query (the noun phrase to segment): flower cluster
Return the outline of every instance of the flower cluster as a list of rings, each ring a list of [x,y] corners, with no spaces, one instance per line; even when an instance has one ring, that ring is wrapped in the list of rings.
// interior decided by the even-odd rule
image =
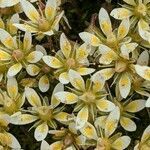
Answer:
[[[19,126],[18,130],[24,128],[30,127],[28,133],[31,137],[33,132],[33,138],[41,145],[36,149],[45,150],[85,150],[89,149],[98,150],[122,150],[126,149],[143,150],[149,150],[150,148],[150,84],[150,26],[150,0],[123,0],[119,8],[114,8],[109,14],[105,8],[101,7],[98,16],[99,26],[95,23],[91,23],[85,31],[79,33],[80,41],[69,40],[69,37],[63,28],[70,28],[69,21],[66,16],[60,0],[48,0],[44,1],[40,0],[0,0],[0,8],[1,12],[0,21],[0,150],[18,150],[23,148],[17,132],[14,137],[13,127]],[[140,120],[141,114],[148,119],[144,130],[140,131],[139,124],[145,124]],[[135,141],[130,134],[135,132],[138,136]]]

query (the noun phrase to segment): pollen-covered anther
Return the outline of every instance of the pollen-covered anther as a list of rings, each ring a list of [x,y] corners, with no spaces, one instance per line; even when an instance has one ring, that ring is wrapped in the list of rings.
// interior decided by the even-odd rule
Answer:
[[[127,68],[127,63],[126,63],[122,61],[117,61],[115,65],[115,71],[119,73],[120,73],[126,70]]]
[[[14,50],[12,54],[12,57],[17,61],[19,61],[23,59],[24,58],[24,54],[21,50],[17,49],[18,50]]]
[[[44,18],[42,18],[38,20],[38,24],[39,30],[44,32],[49,30],[50,29],[50,25],[48,21]]]

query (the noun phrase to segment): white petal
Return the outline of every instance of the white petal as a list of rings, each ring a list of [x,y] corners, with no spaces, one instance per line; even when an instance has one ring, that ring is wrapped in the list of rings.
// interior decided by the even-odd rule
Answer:
[[[34,134],[34,136],[37,141],[41,141],[45,139],[48,133],[49,128],[48,127],[47,123],[45,122],[41,124],[36,127]]]
[[[28,101],[31,105],[36,107],[41,106],[41,102],[40,98],[34,89],[27,87],[25,89],[25,96],[26,96]]]
[[[100,39],[96,36],[93,34],[86,32],[83,32],[79,33],[80,38],[86,43],[91,45],[94,46],[99,46],[101,43]]]
[[[118,39],[124,39],[122,38],[126,37],[127,33],[128,34],[130,26],[129,18],[125,19],[124,19],[121,23],[118,29],[118,34],[117,35]]]
[[[123,98],[126,98],[129,94],[131,87],[131,81],[129,75],[124,73],[124,75],[123,73],[119,81],[119,87],[120,93]]]
[[[26,32],[24,36],[23,45],[23,49],[26,51],[30,50],[32,46],[32,37],[30,32]]]
[[[25,125],[33,122],[37,120],[38,118],[39,117],[28,114],[21,114],[20,112],[16,112],[18,113],[13,114],[10,119],[10,123],[16,125]]]
[[[122,150],[126,149],[129,145],[131,141],[131,138],[128,136],[122,136],[120,137],[112,143],[112,147],[116,150]]]
[[[143,135],[142,136],[141,141],[144,142],[150,137],[150,124],[144,131]]]
[[[39,51],[34,51],[30,53],[26,58],[28,62],[32,63],[36,63],[41,60],[42,56],[43,58],[43,53]]]
[[[25,0],[21,0],[21,5],[24,11],[24,12],[28,18],[34,22],[37,22],[40,18],[39,14],[35,7],[29,2]]]
[[[138,75],[147,80],[150,81],[150,67],[146,66],[134,65],[135,67],[135,69]]]
[[[149,97],[146,102],[145,106],[148,107],[150,107],[150,97]]]
[[[77,72],[73,70],[69,70],[69,79],[71,83],[76,89],[80,90],[84,90],[85,88],[85,84],[83,79],[78,72]]]
[[[79,74],[83,76],[83,75],[87,75],[92,73],[96,70],[93,68],[92,68],[81,67],[77,69],[76,70]]]
[[[40,69],[37,65],[33,64],[29,64],[26,69],[27,73],[31,76],[36,76],[40,71]]]
[[[132,132],[136,130],[136,124],[129,118],[125,117],[121,117],[120,122],[121,126],[127,131],[128,131]]]
[[[40,78],[39,83],[39,89],[43,92],[49,91],[48,90],[50,86],[49,80],[47,76],[45,75],[44,75]]]
[[[97,134],[94,126],[91,124],[87,122],[84,126],[84,127],[81,128],[80,131],[83,135],[90,139],[92,139],[97,140],[98,136],[97,138]]]
[[[55,0],[48,0],[46,4],[45,11],[45,15],[46,17],[49,21],[55,17],[57,5],[57,1]]]
[[[79,129],[83,127],[88,120],[88,115],[89,117],[88,113],[89,115],[88,107],[86,106],[84,107],[78,112],[76,120],[76,128]]]
[[[78,100],[78,96],[70,92],[64,92],[66,91],[62,92],[58,92],[54,94],[56,98],[57,99],[61,101],[62,103],[69,104],[73,104],[77,102]]]
[[[111,23],[109,16],[107,12],[104,8],[101,8],[99,12],[99,20],[100,26],[103,32],[106,36],[112,32],[112,28]]]
[[[58,59],[52,56],[43,56],[43,61],[49,66],[56,69],[62,67],[63,65]]]
[[[69,58],[71,51],[71,45],[69,41],[63,32],[60,37],[60,46],[61,50],[66,58]]]
[[[18,93],[18,84],[16,79],[14,78],[8,78],[7,83],[7,91],[8,93],[11,98],[16,98]]]
[[[69,82],[69,77],[67,72],[64,72],[60,74],[59,77],[59,81],[63,84],[68,84]]]
[[[52,94],[51,99],[51,104],[53,108],[54,108],[59,105],[60,101],[56,99],[54,95],[55,95],[55,93],[62,91],[64,91],[64,87],[63,84],[59,83],[55,86],[55,87]]]
[[[131,101],[128,105],[124,107],[124,111],[125,110],[129,112],[134,113],[140,111],[145,108],[145,105],[146,101],[144,100],[133,100],[135,101]]]
[[[50,146],[44,139],[41,143],[41,145],[40,150],[50,150]]]
[[[11,140],[11,143],[8,144],[8,146],[14,149],[20,149],[21,147],[21,146],[18,141],[12,134],[8,133],[7,133]]]
[[[132,16],[132,12],[125,8],[116,8],[112,10],[110,14],[110,15],[116,19],[121,19],[119,20],[125,19],[131,16]]]
[[[11,59],[11,55],[8,53],[2,50],[0,50],[0,61],[6,61]]]
[[[146,50],[142,52],[139,57],[137,61],[137,64],[142,66],[143,65],[147,66],[149,63],[149,54],[147,50]]]
[[[6,31],[4,29],[0,29],[0,40],[7,48],[12,49],[17,49],[17,44],[13,37]]]
[[[115,105],[111,102],[105,99],[101,99],[96,101],[96,105],[100,111],[104,112],[108,112],[112,111],[115,107]]]
[[[112,134],[116,129],[118,125],[118,123],[120,116],[120,111],[119,107],[116,106],[114,109],[109,115],[106,121],[105,128],[105,136],[108,137],[111,135],[112,135]]]
[[[15,64],[9,68],[8,72],[8,76],[12,77],[16,75],[18,73],[19,73],[22,68],[22,67],[21,63],[16,63],[18,64]]]

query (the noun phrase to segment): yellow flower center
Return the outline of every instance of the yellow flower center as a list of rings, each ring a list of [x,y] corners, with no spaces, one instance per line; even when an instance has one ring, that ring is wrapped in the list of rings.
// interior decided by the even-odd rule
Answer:
[[[52,109],[47,106],[43,106],[39,108],[38,111],[40,119],[44,121],[48,121],[52,119]]]
[[[75,59],[71,58],[70,58],[66,61],[66,65],[68,69],[73,68],[75,68],[76,64],[76,63]]]
[[[72,134],[68,133],[65,137],[63,141],[64,145],[65,148],[71,146],[73,144],[74,140],[74,138]]]
[[[125,62],[120,60],[116,62],[115,67],[115,71],[119,73],[124,72],[127,68],[128,64]]]
[[[96,96],[94,95],[95,94],[90,91],[88,91],[84,93],[82,97],[83,97],[83,101],[85,101],[87,103],[94,103],[96,98]]]
[[[100,138],[97,144],[96,150],[110,150],[111,148],[111,146],[109,140],[104,138]]]
[[[18,50],[14,50],[12,54],[13,59],[18,62],[19,61],[20,61],[24,58],[24,54],[21,50],[17,49]]]
[[[136,9],[136,13],[135,11],[136,15],[141,16],[145,16],[147,13],[147,9],[145,5],[141,3],[141,4],[138,5]]]
[[[38,20],[38,26],[39,30],[45,32],[49,30],[50,29],[50,25],[48,21],[44,18],[42,18]]]

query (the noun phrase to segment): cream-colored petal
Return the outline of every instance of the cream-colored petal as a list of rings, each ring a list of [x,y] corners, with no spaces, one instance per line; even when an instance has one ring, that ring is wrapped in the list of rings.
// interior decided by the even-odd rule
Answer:
[[[146,66],[134,65],[135,67],[135,69],[138,75],[147,80],[150,81],[150,67]]]
[[[86,123],[85,124],[80,130],[81,133],[89,139],[92,139],[97,140],[98,136],[97,138],[97,134],[94,126],[88,122]]]
[[[59,141],[55,142],[51,144],[49,150],[62,150],[63,146],[63,142],[62,141]]]
[[[69,70],[69,78],[70,82],[72,85],[73,86],[77,89],[82,91],[83,90],[85,89],[85,84],[83,79],[78,72],[77,72],[73,70]]]
[[[136,124],[129,118],[125,117],[121,117],[120,122],[121,126],[127,131],[128,131],[132,132],[136,130]]]
[[[6,31],[4,29],[0,29],[0,40],[2,43],[3,44],[8,48],[11,49],[17,49],[17,44],[13,37]]]
[[[128,34],[130,26],[129,18],[125,19],[121,22],[121,23],[118,29],[117,38],[120,40],[124,38],[124,36],[125,38],[127,34]]]
[[[119,82],[119,90],[122,97],[125,98],[128,96],[131,88],[131,80],[128,74],[124,73],[125,74],[122,74],[120,79]]]
[[[76,58],[79,62],[80,61],[87,58],[90,52],[91,48],[88,44],[85,43],[83,44],[78,48],[77,47],[76,54]]]
[[[142,136],[141,141],[144,142],[149,138],[150,138],[150,124],[144,131],[144,132]]]
[[[149,63],[149,56],[150,58],[148,51],[146,50],[144,51],[140,54],[138,59],[137,60],[137,64],[143,66],[141,65],[147,66]]]
[[[21,63],[17,63],[15,64],[8,69],[8,73],[7,73],[9,77],[13,77],[14,76],[21,71],[22,67]]]
[[[54,114],[54,118],[58,121],[64,123],[62,122],[68,123],[66,122],[70,121],[71,117],[71,115],[65,112],[61,112],[59,113],[55,115]]]
[[[103,112],[108,112],[112,111],[115,107],[115,105],[111,102],[103,98],[104,99],[101,99],[96,101],[96,105],[99,110]]]
[[[31,21],[36,22],[40,19],[40,16],[36,8],[29,2],[25,0],[21,0],[21,5],[23,9],[23,10],[26,15]]]
[[[7,83],[7,91],[10,97],[12,98],[16,98],[16,97],[18,93],[18,84],[16,79],[14,78],[8,78]]]
[[[14,114],[13,114],[10,119],[10,123],[14,124],[15,125],[23,125],[31,123],[37,120],[38,118],[39,117],[28,114],[22,114],[18,112]]]
[[[12,58],[10,54],[2,50],[0,50],[0,61],[7,61],[11,59]]]
[[[38,32],[38,29],[34,27],[27,24],[22,24],[14,23],[13,25],[19,29],[26,32],[26,31],[29,32],[34,33]]]
[[[44,139],[41,143],[40,150],[50,150],[50,146]]]
[[[60,101],[57,99],[56,98],[54,95],[55,95],[55,93],[62,91],[64,91],[64,87],[63,84],[59,83],[55,86],[55,87],[52,94],[51,99],[51,106],[54,108],[60,104]]]
[[[68,84],[69,83],[69,79],[68,72],[64,72],[60,74],[59,77],[59,81],[63,84]]]
[[[32,46],[32,37],[30,32],[26,32],[24,36],[23,45],[23,49],[26,51],[30,50]]]
[[[83,127],[88,120],[89,113],[88,108],[88,107],[86,106],[84,107],[78,112],[76,120],[76,128],[79,129]]]
[[[41,101],[39,96],[34,89],[27,87],[25,89],[25,95],[28,101],[31,105],[36,107],[41,106]]]
[[[42,56],[43,58],[43,53],[39,51],[34,51],[30,53],[26,58],[26,60],[30,63],[36,63],[41,60]]]
[[[146,102],[145,106],[148,107],[150,107],[150,97],[149,97]]]
[[[124,107],[124,110],[129,112],[134,113],[140,111],[145,108],[145,105],[146,101],[141,99],[137,100],[135,100],[130,102],[129,104]]]
[[[21,146],[18,141],[15,137],[15,136],[10,133],[6,133],[11,140],[10,144],[8,141],[8,146],[12,148],[13,149],[21,149]]]
[[[96,36],[93,34],[86,32],[83,32],[79,33],[80,38],[86,43],[91,45],[94,46],[99,46],[101,43],[100,39]]]
[[[70,92],[64,92],[66,91],[62,92],[58,92],[53,95],[57,98],[55,99],[57,99],[61,101],[62,103],[69,104],[73,104],[77,102],[78,100],[78,96]]]
[[[79,67],[81,68],[77,68],[76,70],[79,74],[83,76],[83,75],[87,75],[92,73],[96,70],[93,68]]]
[[[113,110],[113,112],[112,110],[108,117],[106,121],[105,128],[105,136],[108,137],[113,134],[113,133],[116,129],[117,128],[120,116],[120,111],[119,107],[116,106]]]
[[[116,19],[122,20],[130,17],[131,15],[132,17],[132,12],[129,10],[125,8],[116,8],[112,10],[110,14],[110,15]]]
[[[56,57],[50,56],[43,56],[43,61],[49,66],[56,69],[62,67],[63,65]]]
[[[99,12],[99,20],[100,26],[103,32],[106,36],[112,32],[112,28],[111,23],[109,16],[107,12],[104,8],[101,8]]]
[[[48,127],[47,122],[45,122],[41,124],[36,127],[34,134],[34,136],[37,141],[41,141],[45,139],[48,133],[49,128]]]
[[[120,137],[112,143],[112,147],[116,150],[122,150],[126,149],[129,145],[131,141],[131,138],[128,136],[122,136]]]
[[[20,2],[18,1],[20,0],[12,0],[14,1],[6,0],[1,0],[0,3],[0,8],[10,7],[15,5]]]
[[[40,71],[41,70],[37,65],[33,64],[29,64],[26,68],[27,73],[31,76],[34,76],[38,75],[38,74]]]
[[[49,80],[47,76],[48,75],[43,75],[40,79],[38,85],[39,85],[39,89],[43,92],[47,92],[50,86]]]
[[[49,21],[53,19],[56,14],[57,2],[56,0],[48,0],[46,4],[45,11],[45,15],[47,19],[48,21],[49,19]]]
[[[69,58],[71,51],[71,45],[69,41],[63,32],[60,37],[60,47],[62,52],[66,58]]]

